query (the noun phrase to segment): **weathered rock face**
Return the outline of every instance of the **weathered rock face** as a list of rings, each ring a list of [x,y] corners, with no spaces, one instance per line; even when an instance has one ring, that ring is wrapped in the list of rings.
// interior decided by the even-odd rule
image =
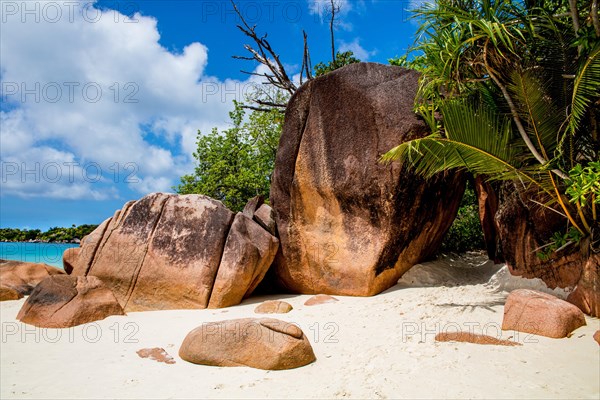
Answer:
[[[52,328],[66,328],[103,319],[112,315],[124,315],[123,310],[110,290],[98,278],[91,276],[76,276],[58,275],[47,278],[39,283],[28,298],[19,312],[17,319],[25,323],[39,327]]]
[[[0,260],[0,286],[14,290],[22,295],[29,295],[36,285],[43,280],[51,276],[64,274],[64,271],[46,264],[33,263],[8,260]]]
[[[265,301],[259,305],[254,309],[255,313],[264,314],[282,313],[286,313],[290,312],[293,308],[289,303],[282,301]]]
[[[0,286],[0,301],[5,301],[16,300],[20,299],[25,296],[22,294],[11,288]]]
[[[588,258],[586,263],[584,264],[581,276],[574,291],[568,296],[567,300],[574,304],[587,314],[597,317],[600,317],[600,254],[593,254]]]
[[[476,186],[479,197],[480,214],[490,257],[504,260],[508,266],[511,274],[531,278],[540,278],[551,288],[577,288],[568,299],[587,313],[594,316],[600,316],[600,255],[585,257],[578,251],[570,253],[564,251],[544,261],[537,256],[538,249],[548,243],[553,233],[562,230],[567,224],[566,219],[555,213],[528,200],[536,194],[527,192],[517,183],[509,182],[493,186],[480,180],[476,180]],[[545,201],[539,198],[540,203]]]
[[[323,304],[332,303],[339,301],[337,298],[327,295],[321,294],[320,294],[313,296],[306,301],[303,305],[310,306],[319,305]]]
[[[63,254],[63,267],[64,271],[68,274],[72,274],[74,267],[72,266],[76,263],[80,253],[80,249],[78,248],[70,248],[66,250],[65,250]]]
[[[414,100],[418,84],[419,73],[398,67],[361,63],[348,66],[311,81],[299,89],[289,103],[277,156],[271,189],[271,205],[274,209],[281,245],[274,271],[280,284],[289,290],[302,293],[321,293],[366,296],[376,294],[394,285],[400,276],[413,265],[434,253],[455,216],[464,188],[464,180],[461,174],[440,175],[426,182],[396,163],[385,165],[379,162],[380,156],[403,141],[428,135],[428,128],[413,112]]]
[[[496,192],[497,183],[493,186],[491,183],[485,182],[482,176],[479,176],[474,178],[474,184],[478,199],[478,211],[487,251],[489,258],[497,263],[501,262],[501,258],[497,253],[497,235],[498,228],[495,221],[495,216],[498,209],[498,196]]]
[[[273,235],[276,235],[276,223],[274,217],[274,213],[272,209],[269,205],[263,204],[256,211],[254,215],[255,220],[264,228]]]
[[[250,218],[242,213],[238,213],[230,229],[218,270],[208,308],[217,308],[230,306],[238,304],[258,286],[269,268],[278,250],[279,242],[276,238]]]
[[[567,255],[562,257],[556,257],[543,262],[537,255],[537,249],[548,242],[553,233],[566,226],[566,221],[557,214],[528,200],[531,194],[524,193],[517,183],[506,183],[501,187],[497,213],[495,214],[501,253],[513,275],[521,275],[527,278],[540,278],[552,288],[557,287],[574,287],[580,278],[582,267],[582,261],[578,254]]]
[[[237,304],[254,289],[269,267],[277,251],[279,241],[252,219],[253,206],[250,211],[250,218],[241,213],[236,216],[220,202],[201,195],[179,195],[155,193],[136,201],[128,203],[83,240],[80,249],[67,254],[63,261],[72,267],[72,274],[76,276],[94,275],[101,279],[113,291],[119,302],[126,311],[167,309],[205,308],[210,304],[215,307]]]
[[[214,366],[245,366],[268,370],[279,370],[297,368],[308,364],[316,360],[312,347],[300,328],[287,322],[271,318],[253,319],[249,318],[210,323],[206,323],[190,332],[184,340],[179,352],[181,358],[191,363]]]
[[[586,325],[585,317],[581,310],[574,305],[548,294],[528,289],[520,289],[510,292],[505,304],[502,330],[514,330],[554,338],[563,338],[568,336],[571,332],[580,327]]]

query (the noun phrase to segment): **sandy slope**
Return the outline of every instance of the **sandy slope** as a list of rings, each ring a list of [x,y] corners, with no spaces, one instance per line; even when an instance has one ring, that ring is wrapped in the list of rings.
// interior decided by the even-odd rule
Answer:
[[[415,267],[396,286],[382,294],[371,298],[339,297],[338,303],[309,307],[302,304],[311,296],[273,296],[248,299],[242,305],[223,310],[171,311],[135,313],[65,330],[37,329],[16,322],[15,317],[23,301],[3,302],[1,306],[2,336],[1,349],[0,398],[332,398],[585,398],[598,399],[600,395],[600,347],[591,337],[600,326],[600,319],[587,318],[588,325],[575,331],[571,338],[558,340],[499,330],[506,293],[501,289],[521,286],[520,279],[510,279],[490,263],[471,269],[468,264],[479,265],[479,259],[452,261],[448,259]],[[278,317],[300,325],[313,345],[317,359],[316,363],[299,369],[286,371],[265,371],[246,368],[217,368],[190,364],[177,357],[178,348],[186,334],[202,322],[252,316],[255,305],[268,298],[286,299],[295,309]],[[434,342],[435,333],[457,327],[519,341],[524,346],[508,347]],[[137,357],[136,350],[147,347],[163,347],[177,360],[171,365]]]

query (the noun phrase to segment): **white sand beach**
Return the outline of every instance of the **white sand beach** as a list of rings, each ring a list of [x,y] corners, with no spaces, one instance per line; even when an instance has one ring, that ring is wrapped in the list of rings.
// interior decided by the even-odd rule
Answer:
[[[522,280],[497,272],[500,267],[487,263],[471,269],[466,258],[453,262],[448,259],[415,266],[395,287],[369,299],[337,296],[339,302],[305,307],[309,295],[286,295],[255,297],[228,309],[142,312],[115,317],[69,329],[41,329],[21,324],[15,318],[24,300],[2,302],[1,307],[2,334],[1,353],[1,398],[369,398],[579,398],[598,399],[600,395],[600,347],[591,337],[600,327],[600,320],[586,316],[587,325],[576,330],[570,338],[556,339],[500,330],[506,290],[521,285]],[[287,314],[268,315],[300,325],[312,345],[318,361],[305,367],[284,371],[266,371],[243,367],[224,368],[195,365],[184,361],[178,356],[179,347],[187,333],[204,322],[238,318],[266,316],[253,313],[255,306],[266,299],[284,299],[295,308]],[[521,342],[522,346],[507,347],[464,343],[438,343],[433,339],[437,332],[467,330]],[[162,346],[177,362],[171,365],[138,357],[136,350]],[[471,264],[482,264],[475,256]]]

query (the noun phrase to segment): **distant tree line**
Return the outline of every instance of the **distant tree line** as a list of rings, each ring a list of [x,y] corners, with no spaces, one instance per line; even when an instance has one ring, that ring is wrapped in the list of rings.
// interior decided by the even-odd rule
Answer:
[[[93,231],[99,225],[86,224],[77,226],[73,225],[67,228],[63,227],[53,227],[44,232],[39,229],[0,228],[0,241],[5,242],[27,242],[31,241],[48,242],[76,242]]]

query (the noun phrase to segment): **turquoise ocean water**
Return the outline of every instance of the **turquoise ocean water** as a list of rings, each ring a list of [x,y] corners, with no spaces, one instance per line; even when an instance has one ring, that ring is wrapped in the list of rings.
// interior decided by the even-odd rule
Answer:
[[[62,254],[66,249],[80,246],[77,244],[51,243],[38,243],[16,242],[0,242],[0,259],[13,260],[38,263],[45,263],[62,269]]]

